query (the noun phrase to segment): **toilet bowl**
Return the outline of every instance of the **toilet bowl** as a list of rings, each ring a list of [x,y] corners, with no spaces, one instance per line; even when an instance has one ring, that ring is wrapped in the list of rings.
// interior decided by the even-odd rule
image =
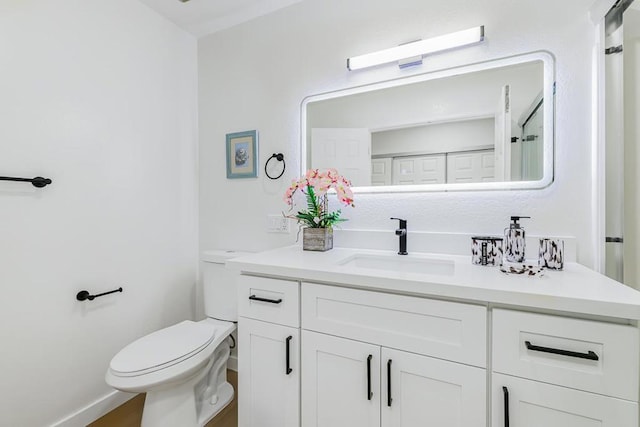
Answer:
[[[105,377],[106,382],[112,387],[122,391],[146,394],[141,427],[202,427],[232,400],[235,391],[226,379],[227,362],[231,353],[230,335],[236,328],[237,315],[236,308],[236,276],[223,268],[225,261],[240,254],[235,252],[209,251],[204,254],[203,282],[206,319],[198,322],[187,320],[145,336],[128,345],[115,355],[111,361]]]

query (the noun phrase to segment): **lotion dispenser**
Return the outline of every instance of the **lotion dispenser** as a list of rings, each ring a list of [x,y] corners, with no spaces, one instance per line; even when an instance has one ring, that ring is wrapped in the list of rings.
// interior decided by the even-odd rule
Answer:
[[[525,229],[521,227],[518,221],[522,218],[531,218],[527,216],[511,216],[511,223],[509,227],[504,230],[504,259],[508,262],[525,262]]]

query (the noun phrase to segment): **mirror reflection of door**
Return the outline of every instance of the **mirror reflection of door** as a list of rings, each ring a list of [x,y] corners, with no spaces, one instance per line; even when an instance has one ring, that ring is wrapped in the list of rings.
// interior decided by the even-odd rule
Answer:
[[[398,185],[435,184],[440,184],[445,182],[445,163],[446,159],[444,154],[434,154],[425,156],[406,156],[394,158],[392,164],[392,185]]]
[[[495,157],[493,148],[485,150],[471,151],[453,153],[447,153],[447,182],[450,183],[491,182],[495,181]]]
[[[325,169],[334,168],[338,170],[340,174],[350,180],[353,186],[371,186],[371,134],[368,129],[362,128],[312,128],[311,147],[312,162],[311,167],[315,169]]]
[[[543,99],[541,93],[533,103],[530,110],[525,113],[519,121],[518,125],[521,129],[519,142],[520,146],[519,161],[512,156],[513,161],[512,164],[519,164],[520,168],[519,179],[524,181],[533,180],[537,180],[542,178],[542,157],[544,144],[543,121]]]
[[[371,163],[372,163],[371,186],[384,186],[391,185],[392,181],[392,177],[391,173],[392,169],[392,158],[372,158]]]
[[[495,181],[511,181],[511,125],[510,90],[510,85],[507,84],[502,87],[500,96],[497,104],[495,120],[494,150],[495,156]]]

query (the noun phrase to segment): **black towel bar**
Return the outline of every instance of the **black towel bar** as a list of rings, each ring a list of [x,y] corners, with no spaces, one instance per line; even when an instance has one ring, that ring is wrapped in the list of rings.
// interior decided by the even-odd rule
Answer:
[[[123,292],[123,288],[122,287],[118,288],[118,289],[98,294],[94,295],[91,295],[88,291],[84,290],[80,291],[76,296],[77,301],[83,301],[87,300],[91,301],[95,299],[96,298],[118,292]]]
[[[51,179],[41,177],[29,178],[24,178],[8,177],[0,176],[0,181],[5,181],[26,182],[30,182],[33,186],[38,188],[42,188],[52,183]]]

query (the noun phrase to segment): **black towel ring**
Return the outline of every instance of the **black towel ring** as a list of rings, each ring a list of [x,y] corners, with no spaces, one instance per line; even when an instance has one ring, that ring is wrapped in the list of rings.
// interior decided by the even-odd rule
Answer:
[[[267,161],[264,168],[265,174],[267,177],[273,180],[279,179],[284,173],[286,169],[286,163],[284,159],[284,155],[281,153],[277,153],[279,154],[274,153]],[[274,177],[269,174],[267,168],[270,161],[275,158],[278,162],[279,161],[283,162],[283,168],[280,174]]]

